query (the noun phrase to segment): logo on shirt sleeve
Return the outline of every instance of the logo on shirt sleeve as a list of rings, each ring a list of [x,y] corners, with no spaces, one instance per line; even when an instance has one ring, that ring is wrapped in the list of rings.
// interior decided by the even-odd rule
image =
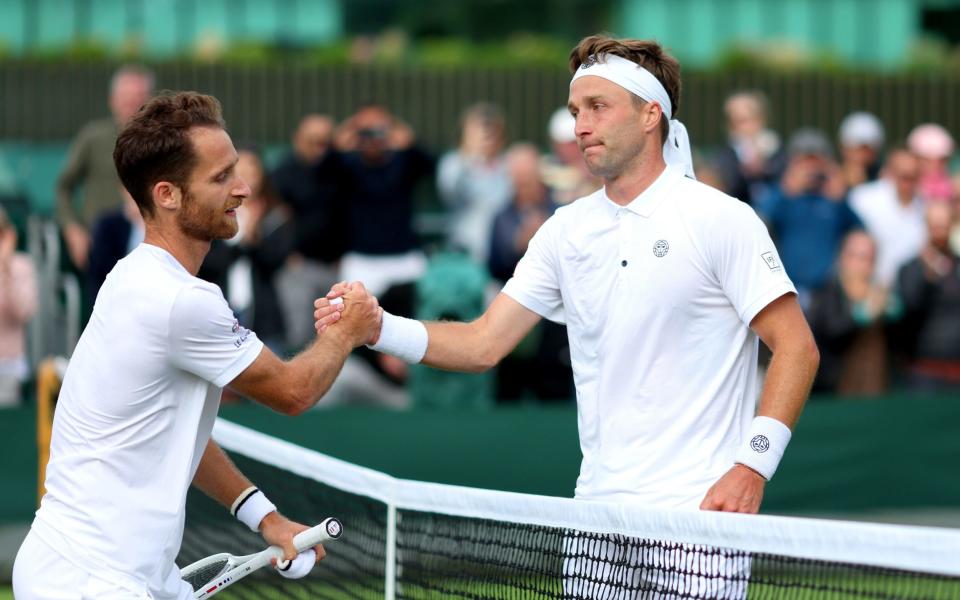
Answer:
[[[777,257],[773,251],[769,251],[761,254],[761,257],[770,270],[774,272],[782,270],[782,267]]]
[[[232,333],[237,336],[234,341],[234,345],[236,348],[240,348],[250,335],[251,331],[248,329],[240,325],[238,320],[235,318],[232,326]]]

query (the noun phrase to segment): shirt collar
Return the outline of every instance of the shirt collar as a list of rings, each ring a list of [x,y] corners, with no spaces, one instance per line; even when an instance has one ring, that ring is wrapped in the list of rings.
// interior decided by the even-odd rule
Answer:
[[[683,174],[680,170],[668,165],[651,185],[625,206],[620,206],[607,197],[604,188],[604,197],[613,214],[620,209],[628,210],[642,217],[650,217],[666,197],[665,193]]]

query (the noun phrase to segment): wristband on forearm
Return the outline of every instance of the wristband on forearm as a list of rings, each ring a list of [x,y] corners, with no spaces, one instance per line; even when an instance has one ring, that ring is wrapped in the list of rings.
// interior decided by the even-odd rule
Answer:
[[[741,443],[735,458],[735,462],[744,465],[762,475],[765,479],[770,480],[775,472],[781,459],[785,449],[791,438],[791,430],[783,423],[773,418],[762,416],[756,416],[753,421],[746,437]]]
[[[261,522],[266,515],[277,510],[275,505],[255,486],[251,486],[242,492],[233,503],[231,507],[231,514],[243,523],[254,532],[259,532]]]
[[[410,364],[420,363],[426,353],[428,342],[428,334],[425,326],[422,322],[412,319],[396,316],[384,311],[383,315],[380,335],[376,344],[367,346],[374,350],[400,358]]]

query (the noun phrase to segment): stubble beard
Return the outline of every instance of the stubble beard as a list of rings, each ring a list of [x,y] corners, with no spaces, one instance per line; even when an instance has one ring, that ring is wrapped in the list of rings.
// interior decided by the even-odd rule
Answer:
[[[636,165],[646,146],[645,142],[642,140],[627,147],[622,147],[618,150],[613,150],[608,146],[604,145],[605,151],[604,155],[593,161],[589,160],[584,156],[585,162],[590,173],[594,176],[609,181],[617,179],[630,169]]]
[[[188,237],[206,242],[229,239],[235,236],[239,228],[236,219],[227,222],[226,217],[222,212],[204,211],[189,191],[185,190],[182,203],[183,209],[177,214],[177,222],[182,232]]]

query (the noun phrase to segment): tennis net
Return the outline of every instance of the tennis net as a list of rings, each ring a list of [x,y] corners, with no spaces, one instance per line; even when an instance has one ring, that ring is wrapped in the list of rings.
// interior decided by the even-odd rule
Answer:
[[[290,517],[309,524],[334,515],[344,522],[344,536],[328,548],[328,557],[305,580],[287,581],[266,570],[223,592],[223,598],[453,598],[476,599],[527,598],[587,599],[758,598],[889,598],[960,599],[960,530],[709,512],[648,510],[633,507],[401,480],[311,451],[225,421],[218,421],[213,435],[239,465]],[[216,552],[250,553],[262,546],[262,540],[232,519],[224,509],[191,490],[180,565]]]

